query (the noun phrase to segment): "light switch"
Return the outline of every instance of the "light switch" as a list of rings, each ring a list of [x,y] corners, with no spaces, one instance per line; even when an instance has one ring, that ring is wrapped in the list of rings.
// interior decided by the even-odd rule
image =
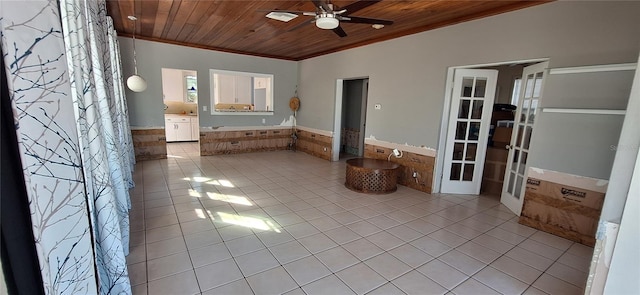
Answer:
[[[207,105],[203,106],[203,111],[207,111],[207,106],[205,106]]]
[[[266,123],[266,119],[264,118],[262,118],[262,124],[265,124]]]
[[[375,104],[374,107],[374,109],[379,110],[381,109],[381,104]]]

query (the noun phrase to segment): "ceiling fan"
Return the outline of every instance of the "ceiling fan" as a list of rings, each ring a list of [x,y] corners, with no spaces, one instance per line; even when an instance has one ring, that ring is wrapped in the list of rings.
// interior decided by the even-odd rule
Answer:
[[[300,25],[295,27],[290,30],[294,30],[303,25],[310,23],[315,23],[318,28],[331,30],[339,36],[342,37],[346,37],[347,35],[340,25],[340,22],[349,23],[359,23],[370,24],[374,26],[374,28],[381,28],[385,25],[389,25],[393,24],[393,21],[361,17],[351,16],[350,14],[358,11],[381,1],[382,0],[361,0],[340,8],[334,5],[328,0],[311,0],[314,4],[316,8],[315,12],[284,10],[270,10],[270,13],[281,14],[290,14],[297,16],[297,15],[314,16],[314,19],[310,22],[305,22]],[[276,18],[275,19],[286,21],[282,18]]]

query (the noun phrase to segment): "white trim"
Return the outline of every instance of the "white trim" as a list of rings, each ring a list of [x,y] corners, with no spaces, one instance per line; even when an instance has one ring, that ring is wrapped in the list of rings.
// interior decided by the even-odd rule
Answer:
[[[291,126],[274,125],[270,126],[231,126],[209,127],[200,127],[200,132],[212,132],[233,131],[242,131],[265,130],[272,130],[291,129]]]
[[[211,114],[216,116],[223,115],[229,115],[233,116],[244,115],[253,116],[257,115],[262,116],[270,116],[274,115],[274,112],[269,111],[271,112],[250,111],[230,111],[226,112],[212,111]]]
[[[336,79],[335,99],[334,120],[334,130],[332,135],[336,135],[332,141],[332,150],[331,161],[339,161],[340,149],[341,127],[343,95],[343,89],[344,79]]]
[[[316,129],[308,127],[300,126],[299,125],[295,127],[297,130],[301,130],[314,133],[321,135],[330,137],[334,137],[334,133],[332,131],[328,131],[324,130]]]
[[[438,145],[438,150],[444,150],[446,146],[448,123],[449,125],[449,116],[451,104],[451,100],[453,89],[454,74],[456,67],[449,67],[447,71],[445,94],[445,98],[442,112],[442,120],[440,125]],[[433,183],[432,190],[433,193],[437,193],[441,191],[442,176],[444,167],[442,163],[444,163],[444,157],[443,153],[437,153],[436,157],[435,166],[432,182]]]
[[[622,110],[600,109],[585,109],[563,108],[543,108],[542,111],[546,113],[555,113],[578,114],[591,114],[614,115],[625,115],[627,110]]]
[[[132,130],[164,130],[165,128],[165,126],[131,126],[130,129],[130,130],[134,131]]]
[[[604,65],[586,66],[574,67],[556,68],[550,69],[549,74],[565,74],[584,73],[601,72],[614,71],[618,71],[635,70],[637,65],[636,63],[624,63],[620,64],[612,64]]]
[[[519,60],[509,61],[499,62],[489,63],[479,64],[469,65],[457,66],[453,66],[450,68],[459,69],[471,68],[473,69],[483,67],[491,67],[504,65],[517,64],[533,64],[542,62],[547,61],[550,59],[548,58],[536,58],[534,59],[529,59]]]
[[[367,144],[383,147],[391,149],[397,149],[405,152],[409,152],[421,155],[432,157],[436,157],[437,151],[434,149],[426,147],[421,147],[405,144],[401,144],[385,141],[378,140],[375,138],[372,137],[364,139],[364,143]]]

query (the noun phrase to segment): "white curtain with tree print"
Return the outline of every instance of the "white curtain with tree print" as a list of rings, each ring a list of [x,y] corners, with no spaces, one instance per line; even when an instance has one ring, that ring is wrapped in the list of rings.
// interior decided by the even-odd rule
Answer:
[[[71,88],[71,95],[74,102],[86,189],[93,232],[99,293],[104,294],[131,293],[125,257],[128,253],[129,245],[129,216],[130,202],[128,190],[133,184],[132,177],[133,153],[123,88],[118,46],[111,19],[106,14],[106,5],[105,1],[87,0],[60,0],[60,8]]]

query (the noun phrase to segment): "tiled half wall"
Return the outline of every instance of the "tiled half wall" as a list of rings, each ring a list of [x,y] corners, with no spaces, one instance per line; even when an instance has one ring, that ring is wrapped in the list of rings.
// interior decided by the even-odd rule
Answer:
[[[131,130],[134,148],[136,161],[140,161],[158,159],[163,159],[167,158],[166,140],[166,136],[164,128],[146,129],[133,129]]]
[[[302,129],[298,128],[296,131],[297,136],[297,140],[296,149],[314,156],[330,161],[332,153],[332,143],[333,137],[329,135],[320,133],[307,128]]]
[[[253,129],[241,130],[235,129],[231,130],[225,129],[206,131],[200,130],[200,150],[201,156],[224,154],[244,153],[251,152],[268,151],[285,150],[289,148],[291,141],[292,128],[279,128],[277,129]]]
[[[435,151],[429,150],[425,150],[425,154],[421,154],[411,151],[402,150],[398,148],[403,153],[402,157],[398,158],[391,156],[390,161],[400,164],[398,183],[405,186],[431,194],[435,161]],[[392,152],[393,148],[378,145],[365,141],[365,158],[369,158],[387,160]],[[416,171],[416,178],[412,177]]]

